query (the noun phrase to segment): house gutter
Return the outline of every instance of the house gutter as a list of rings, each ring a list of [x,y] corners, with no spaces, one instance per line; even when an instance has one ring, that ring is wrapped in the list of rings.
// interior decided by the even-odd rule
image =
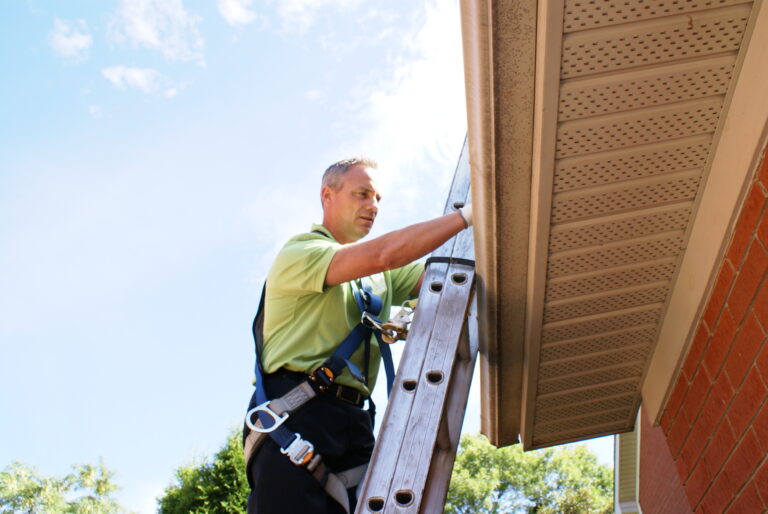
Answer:
[[[475,223],[474,237],[477,272],[480,351],[481,395],[481,430],[496,447],[518,442],[520,429],[524,348],[531,172],[534,77],[535,66],[536,1],[482,0],[462,0],[461,5],[467,110],[469,155]],[[506,299],[504,304],[499,303],[500,296]]]

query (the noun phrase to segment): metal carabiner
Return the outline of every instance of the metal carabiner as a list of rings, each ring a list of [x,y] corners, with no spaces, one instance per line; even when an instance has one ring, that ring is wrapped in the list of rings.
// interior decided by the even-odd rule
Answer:
[[[399,340],[405,340],[408,334],[408,330],[407,326],[400,325],[395,323],[390,322],[382,324],[382,340],[386,343],[391,344],[396,342]]]
[[[385,323],[382,324],[382,339],[387,343],[393,343],[399,340],[406,340],[408,334],[409,328],[414,311],[413,301],[409,301],[404,303],[398,313]]]
[[[272,410],[269,406],[269,400],[249,410],[246,415],[246,425],[252,430],[261,433],[270,433],[285,422],[289,417],[288,413],[281,416]],[[273,424],[268,427],[260,427],[255,425],[251,420],[254,414],[259,412],[263,412],[269,415],[273,420]]]
[[[363,311],[361,318],[361,323],[366,327],[375,329],[380,331],[384,329],[383,328],[381,322],[377,320],[375,316],[372,315],[366,311]]]

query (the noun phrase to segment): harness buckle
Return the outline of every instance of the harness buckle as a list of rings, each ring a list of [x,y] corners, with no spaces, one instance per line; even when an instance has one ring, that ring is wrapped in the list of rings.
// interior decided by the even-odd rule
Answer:
[[[321,366],[314,371],[309,377],[310,381],[317,385],[317,388],[322,392],[326,392],[334,381],[335,377],[333,371],[326,366]]]
[[[245,421],[249,429],[261,433],[269,433],[273,431],[285,422],[289,416],[287,413],[281,416],[274,411],[269,407],[269,400],[255,407],[247,412]],[[273,423],[268,427],[259,427],[252,422],[252,416],[259,412],[263,412],[269,415],[273,419]]]
[[[295,433],[295,439],[285,449],[281,448],[280,452],[285,455],[288,456],[292,463],[298,466],[305,465],[310,462],[314,455],[314,447],[312,443],[301,438],[300,434]]]
[[[335,397],[347,403],[361,407],[364,397],[363,393],[356,389],[351,387],[343,386],[338,386],[335,392]]]

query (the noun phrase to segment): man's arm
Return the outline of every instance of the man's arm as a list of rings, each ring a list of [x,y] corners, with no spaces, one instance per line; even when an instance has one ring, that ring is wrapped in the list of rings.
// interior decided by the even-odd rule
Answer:
[[[383,235],[369,241],[348,244],[339,249],[334,256],[327,271],[325,281],[325,286],[333,286],[359,278],[403,266],[431,252],[466,227],[464,217],[458,211],[424,222],[415,224]]]

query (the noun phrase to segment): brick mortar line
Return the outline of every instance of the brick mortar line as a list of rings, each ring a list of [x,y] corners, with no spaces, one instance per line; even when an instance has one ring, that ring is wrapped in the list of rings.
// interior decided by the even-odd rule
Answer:
[[[743,484],[734,493],[728,504],[724,508],[724,512],[727,512],[730,507],[732,506],[742,493],[746,490],[749,485],[756,477],[757,472],[764,463],[768,462],[768,455],[764,455],[762,459],[757,464]],[[758,497],[762,499],[759,488],[758,487],[757,494],[758,492]],[[723,467],[717,475],[718,477],[723,471]],[[738,446],[741,441],[738,441],[734,447]],[[732,454],[731,454],[726,462],[731,458]],[[744,435],[745,438],[749,431],[748,431]]]
[[[730,380],[725,369],[725,364],[733,349],[733,344],[741,333],[750,314],[754,313],[755,303],[763,288],[768,287],[768,272],[764,272],[761,281],[745,310],[747,314],[740,320],[734,320],[735,330],[721,364],[714,376],[709,378],[709,385],[702,403],[693,420],[689,420],[685,417],[683,406],[699,373],[705,372],[704,359],[710,349],[713,337],[725,310],[730,308],[729,302],[752,245],[757,242],[764,251],[768,253],[765,242],[761,241],[758,232],[762,222],[768,217],[768,184],[762,184],[763,168],[768,168],[768,146],[762,158],[762,164],[757,167],[737,220],[717,271],[718,279],[726,266],[730,266],[732,277],[724,298],[711,327],[702,316],[697,327],[697,331],[703,327],[706,332],[706,341],[700,353],[693,375],[690,380],[681,373],[675,387],[685,387],[685,392],[674,416],[670,415],[669,434],[679,421],[686,421],[688,425],[685,435],[680,443],[679,450],[673,460],[683,459],[683,451],[696,425],[701,419],[704,406],[712,394],[721,373],[725,373],[725,378],[730,385]],[[732,249],[739,225],[744,217],[749,214],[745,212],[746,200],[758,189],[764,198],[746,246],[739,258],[738,268],[731,260],[729,254]],[[699,465],[703,465],[704,457],[712,442],[715,435],[725,422],[729,423],[731,434],[734,430],[729,415],[735,399],[741,391],[750,373],[758,367],[754,361],[746,372],[738,386],[731,385],[733,392],[720,416],[688,471],[687,477],[683,477],[682,484],[684,488]],[[735,443],[725,456],[721,465],[709,482],[692,510],[696,511],[735,454],[735,450],[753,430],[754,421],[763,408],[768,408],[768,400],[764,399],[747,424],[748,429],[741,434],[734,434]],[[768,454],[754,467],[747,479],[735,493],[724,509],[730,508],[755,477],[757,472],[768,460]],[[768,330],[760,321],[759,317],[755,316],[756,320],[764,335],[764,339],[756,355],[760,355],[767,345],[765,335]],[[714,292],[714,286],[705,302],[705,312]],[[764,386],[768,385],[759,371],[758,376]],[[758,490],[758,495],[765,503],[768,499],[763,499]],[[665,438],[669,441],[669,436],[665,433]]]
[[[709,349],[712,338],[714,334],[714,329],[718,326],[723,313],[728,306],[728,302],[745,262],[750,249],[756,239],[768,254],[768,248],[764,247],[757,234],[760,223],[768,211],[768,194],[760,181],[760,171],[763,166],[768,166],[768,147],[763,155],[763,164],[757,168],[745,200],[750,196],[754,187],[759,187],[764,197],[763,205],[752,230],[750,239],[741,257],[741,262],[737,268],[730,260],[728,255],[732,247],[736,232],[732,233],[717,274],[718,278],[726,265],[730,266],[733,276],[728,289],[725,293],[723,302],[713,322],[713,327],[709,327],[703,318],[699,320],[699,326],[704,325],[708,333],[707,341],[703,348],[693,377],[689,380],[680,373],[680,380],[686,381],[686,397],[689,391],[690,387],[703,364],[703,358]],[[747,316],[740,320],[735,320],[737,324],[734,338],[731,343],[735,340],[742,328]],[[682,403],[674,417],[670,419],[670,427],[676,423],[682,408]],[[745,204],[742,204],[740,213],[735,225],[736,228],[741,221],[744,211]],[[747,313],[752,310],[757,294],[746,308]],[[714,287],[708,297],[705,305],[709,303],[714,292]],[[722,370],[722,366],[717,374],[712,379],[713,385]],[[767,284],[763,283],[758,287],[758,291]],[[730,344],[729,350],[724,359],[724,363],[730,353]]]
[[[763,289],[768,287],[768,268],[765,269],[759,283],[752,297],[746,307],[745,312],[741,320],[734,320],[737,324],[737,333],[740,332],[750,315],[755,313],[756,301]],[[747,248],[746,254],[755,242],[760,245],[764,252],[768,255],[768,250],[764,247],[755,234],[753,240]],[[765,327],[763,327],[757,315],[755,317],[764,333],[766,332]],[[730,296],[730,292],[723,305],[728,305],[728,299]],[[735,276],[732,287],[736,283]]]
[[[748,428],[741,435],[734,435],[734,442],[732,447],[728,452],[719,468],[712,478],[701,497],[698,503],[693,510],[699,507],[721,474],[723,474],[730,461],[734,456],[736,449],[747,437],[750,432],[754,432],[753,423],[763,408],[768,408],[768,400],[764,398],[747,424]],[[731,426],[731,431],[734,432],[733,426],[728,415],[736,397],[741,390],[741,385],[730,399],[718,423],[715,425],[695,463],[691,467],[688,476],[683,485],[687,483],[694,471],[702,460],[715,434],[726,420]],[[756,473],[768,458],[767,453],[755,467],[737,492],[735,492],[730,502],[725,507],[725,511],[755,476]],[[759,374],[758,377],[764,386],[768,386]],[[747,376],[752,368],[758,368],[754,363],[747,373]],[[765,339],[760,350],[761,352],[765,347]],[[755,432],[755,437],[760,440]]]
[[[693,375],[689,381],[681,372],[679,380],[685,381],[686,391],[676,414],[670,423],[670,431],[680,418],[685,401],[698,374],[705,370],[704,359],[710,349],[713,337],[725,310],[730,307],[729,301],[752,246],[756,241],[764,251],[768,250],[759,237],[758,231],[768,211],[768,190],[761,180],[768,165],[768,146],[763,153],[761,165],[757,166],[753,179],[743,203],[717,273],[718,280],[726,266],[731,266],[732,276],[728,289],[724,294],[724,299],[713,321],[713,328],[701,317],[697,330],[703,325],[707,333],[707,340],[699,356]],[[743,329],[749,315],[754,313],[755,302],[763,288],[768,286],[768,273],[764,272],[761,283],[745,309],[745,314],[741,320],[734,320],[736,330],[715,376],[710,377],[709,386],[701,407],[697,412],[694,420],[688,420],[688,430],[680,445],[678,456],[674,460],[683,458],[683,450],[696,425],[701,419],[703,408],[713,391],[721,373],[726,374],[725,378],[730,383],[725,367],[735,342]],[[682,483],[686,485],[699,465],[703,465],[704,456],[709,448],[714,436],[725,422],[729,423],[731,432],[735,431],[728,416],[735,400],[746,383],[747,378],[754,369],[758,369],[758,379],[767,386],[755,361],[747,370],[738,386],[730,385],[734,390],[720,417],[688,471],[688,475]],[[730,259],[730,255],[742,217],[749,214],[744,211],[746,202],[757,189],[763,196],[762,205],[756,219],[749,238],[736,266]],[[720,467],[708,483],[692,510],[698,511],[708,494],[735,454],[736,449],[754,429],[752,425],[763,408],[768,408],[768,401],[765,397],[747,424],[748,429],[741,434],[734,434],[735,442],[726,455]],[[749,485],[762,465],[768,460],[768,456],[764,456],[751,472],[749,476],[734,494],[724,508],[725,511],[732,506]],[[764,339],[756,355],[760,354],[766,348],[765,335],[767,327],[763,327],[759,317],[755,316],[758,325],[763,331]],[[711,301],[714,290],[714,286],[706,301],[705,307]],[[758,489],[758,495],[765,503],[768,499],[763,499]]]
[[[738,385],[730,384],[734,391],[724,408],[722,414],[711,430],[695,460],[690,465],[688,474],[684,479],[684,484],[688,481],[704,457],[715,435],[722,425],[724,420],[730,420],[728,415],[735,399],[739,394],[749,375],[754,369],[758,369],[758,377],[768,390],[768,385],[756,363],[752,363],[746,371],[742,380]],[[723,366],[714,377],[709,377],[709,385],[701,406],[693,420],[689,420],[689,428],[680,445],[680,450],[677,457],[672,456],[674,461],[683,458],[682,453],[687,442],[693,432],[696,425],[701,419],[703,413],[703,409],[713,392],[717,381],[722,373],[726,373],[725,379],[731,384],[731,379],[727,375]],[[728,453],[718,473],[713,478],[712,483],[714,483],[717,477],[733,454],[733,452],[749,431],[749,429],[737,438],[734,434],[735,444]],[[751,428],[763,407],[768,408],[768,401],[764,398],[749,421],[747,426]],[[768,345],[766,335],[755,355],[759,355]],[[724,364],[730,354],[730,349],[723,362]],[[741,330],[737,330],[735,339]],[[734,431],[731,423],[731,431]],[[689,382],[688,390],[691,384]]]

